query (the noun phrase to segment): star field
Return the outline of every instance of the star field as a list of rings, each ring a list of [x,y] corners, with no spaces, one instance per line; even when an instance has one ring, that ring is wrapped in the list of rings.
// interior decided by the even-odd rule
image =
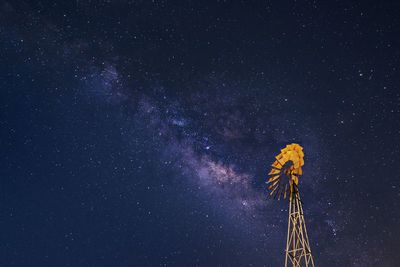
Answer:
[[[305,158],[304,174],[300,179],[300,189],[315,266],[399,266],[400,187],[399,182],[400,90],[399,59],[400,4],[394,1],[338,1],[327,3],[320,1],[78,1],[4,1],[0,2],[0,154],[1,266],[283,266],[287,226],[288,202],[269,199],[266,183],[267,174],[276,154],[288,143],[296,142],[304,146]]]

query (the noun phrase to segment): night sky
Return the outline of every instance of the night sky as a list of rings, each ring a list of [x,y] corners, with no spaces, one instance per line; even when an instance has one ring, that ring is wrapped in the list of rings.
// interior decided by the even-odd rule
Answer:
[[[247,266],[283,267],[286,238],[288,201],[269,199],[265,182],[275,155],[289,143],[296,142],[304,146],[305,164],[299,186],[314,260],[318,267],[342,266],[400,266],[400,222],[400,1],[126,1],[122,0],[20,1],[0,1],[0,266],[72,266],[176,266],[180,267]]]

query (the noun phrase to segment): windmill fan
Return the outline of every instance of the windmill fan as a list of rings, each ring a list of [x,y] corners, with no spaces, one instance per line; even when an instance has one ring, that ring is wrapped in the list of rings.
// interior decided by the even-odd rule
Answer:
[[[294,144],[289,144],[284,148],[281,151],[275,158],[276,158],[275,162],[271,165],[272,168],[269,174],[270,177],[268,181],[269,184],[270,196],[280,199],[282,196],[286,199],[288,193],[291,198],[298,185],[298,179],[301,174],[302,176],[302,167],[304,164],[304,156],[303,149],[300,145],[292,143]]]

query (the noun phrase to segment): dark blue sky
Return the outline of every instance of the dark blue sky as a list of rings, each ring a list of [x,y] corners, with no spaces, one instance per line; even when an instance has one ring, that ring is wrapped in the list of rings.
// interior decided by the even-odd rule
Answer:
[[[304,174],[299,181],[310,240],[316,266],[399,266],[400,183],[399,149],[400,123],[400,16],[400,4],[395,1],[215,1],[80,1],[0,1],[0,266],[283,266],[287,224],[287,202],[268,199],[265,181],[275,155],[288,143],[297,142],[304,147],[305,157]]]

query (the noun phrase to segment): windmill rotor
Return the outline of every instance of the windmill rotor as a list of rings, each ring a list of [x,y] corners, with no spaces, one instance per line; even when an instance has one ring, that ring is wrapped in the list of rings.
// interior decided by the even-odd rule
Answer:
[[[276,159],[271,166],[272,168],[268,175],[270,177],[268,181],[269,185],[268,189],[270,190],[270,196],[280,199],[283,195],[284,200],[288,196],[292,196],[293,192],[293,185],[298,185],[299,176],[302,175],[302,167],[304,164],[304,156],[303,149],[300,145],[296,144],[290,144],[281,150],[281,152],[274,158]]]

